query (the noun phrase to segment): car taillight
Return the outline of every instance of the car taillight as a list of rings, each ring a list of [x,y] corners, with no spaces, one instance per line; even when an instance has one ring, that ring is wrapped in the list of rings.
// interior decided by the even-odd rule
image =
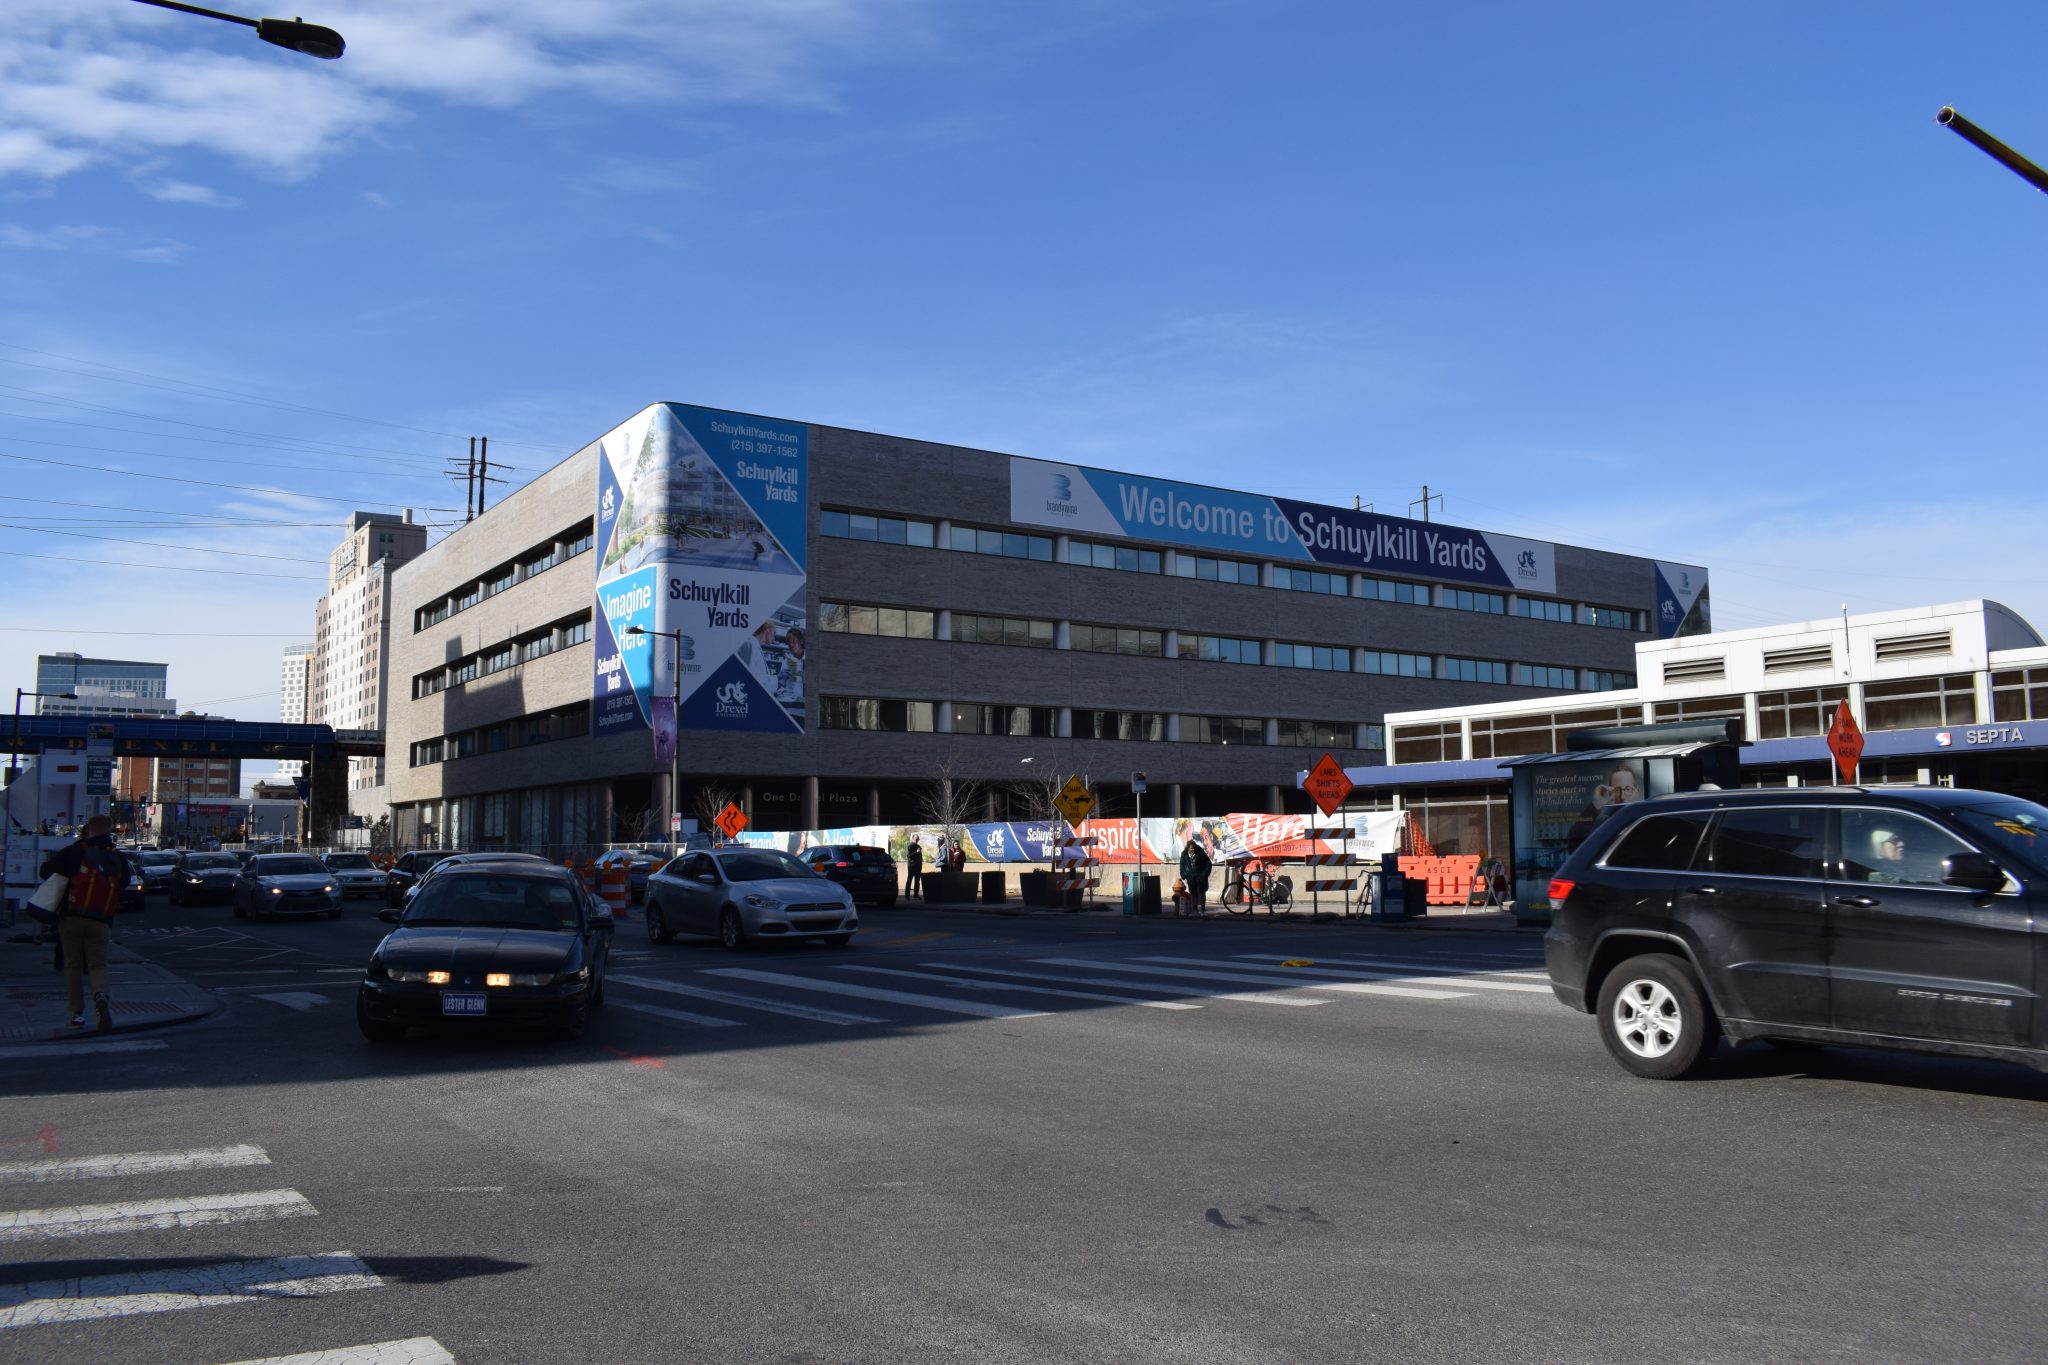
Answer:
[[[1548,897],[1553,907],[1563,905],[1570,895],[1575,885],[1574,881],[1563,878],[1552,878],[1548,888]]]
[[[842,869],[849,868],[852,864],[846,861],[836,861],[833,866]]]

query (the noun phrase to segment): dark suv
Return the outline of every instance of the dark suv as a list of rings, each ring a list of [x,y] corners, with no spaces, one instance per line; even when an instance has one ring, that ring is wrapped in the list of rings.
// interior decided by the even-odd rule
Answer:
[[[887,909],[896,905],[899,884],[896,863],[885,849],[873,846],[849,845],[819,845],[805,849],[799,856],[803,862],[821,875],[845,887],[857,901],[866,900]]]
[[[1668,1079],[1692,1073],[1711,1057],[1719,1037],[1898,1048],[2004,1059],[2048,1071],[2048,1016],[2035,1001],[2048,936],[2034,933],[2035,917],[2048,909],[2048,808],[1997,793],[1936,788],[1805,788],[1699,792],[1630,804],[1593,831],[1550,883],[1553,920],[1545,941],[1548,972],[1560,1001],[1596,1015],[1604,1044],[1624,1068],[1640,1076]]]

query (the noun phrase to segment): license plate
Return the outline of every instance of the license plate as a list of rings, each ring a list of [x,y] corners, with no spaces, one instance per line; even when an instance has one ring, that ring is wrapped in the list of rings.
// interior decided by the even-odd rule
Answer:
[[[442,997],[442,1011],[445,1016],[481,1016],[487,1014],[487,995],[479,993],[463,993],[445,992]]]

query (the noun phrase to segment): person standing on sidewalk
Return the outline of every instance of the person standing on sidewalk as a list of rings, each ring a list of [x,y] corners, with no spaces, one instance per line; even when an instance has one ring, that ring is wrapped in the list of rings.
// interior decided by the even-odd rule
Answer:
[[[1204,908],[1212,864],[1209,855],[1195,836],[1191,834],[1180,856],[1179,863],[1180,876],[1187,889],[1194,911],[1199,914]]]
[[[109,817],[97,814],[85,822],[80,840],[56,852],[41,865],[40,876],[60,875],[67,878],[65,901],[56,926],[63,957],[70,1029],[81,1030],[85,1025],[82,977],[89,975],[99,1032],[109,1032],[113,1025],[106,988],[106,963],[113,919],[131,874],[126,858],[112,843],[113,823]]]
[[[904,894],[906,898],[922,894],[924,853],[919,836],[913,836],[906,851],[907,875]]]

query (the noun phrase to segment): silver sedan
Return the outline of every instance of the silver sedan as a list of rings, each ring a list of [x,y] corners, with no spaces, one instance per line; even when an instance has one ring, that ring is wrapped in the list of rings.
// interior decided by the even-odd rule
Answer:
[[[736,847],[684,854],[649,876],[645,915],[650,940],[665,944],[677,933],[715,935],[727,949],[738,950],[772,939],[818,939],[834,945],[846,945],[858,927],[857,913],[850,894],[797,859],[779,851]]]

